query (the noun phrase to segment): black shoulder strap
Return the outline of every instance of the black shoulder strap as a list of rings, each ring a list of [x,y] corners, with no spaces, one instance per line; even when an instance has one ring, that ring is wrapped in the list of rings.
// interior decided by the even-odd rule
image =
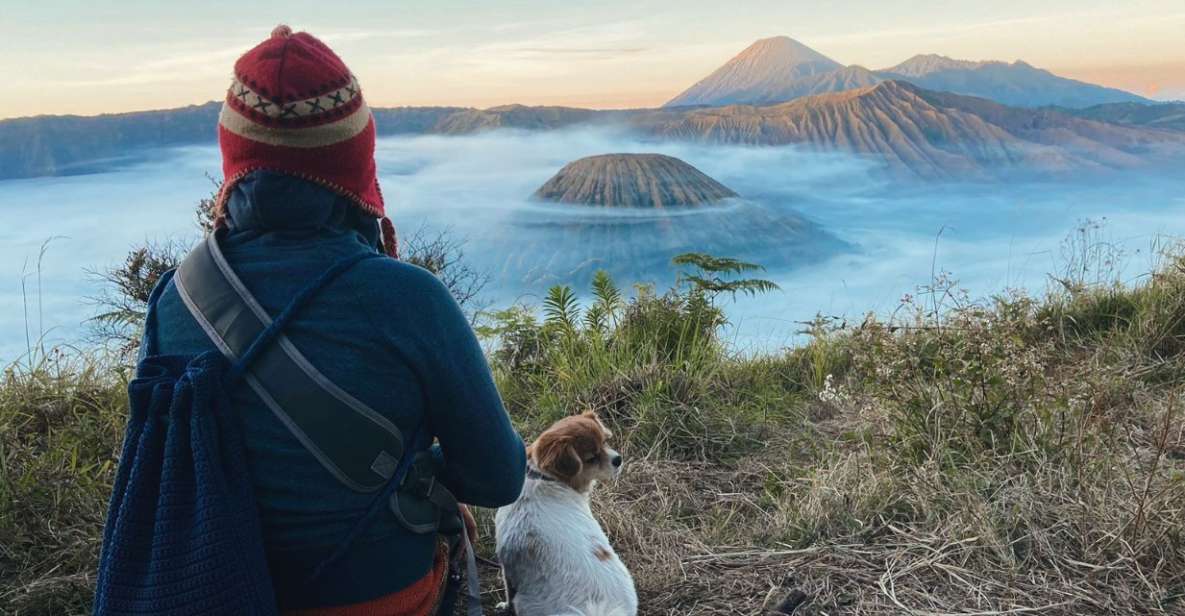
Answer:
[[[406,447],[400,430],[388,420],[337,386],[313,366],[281,331],[274,343],[262,349],[247,369],[244,378],[267,406],[312,455],[338,480],[356,492],[373,492],[384,486],[393,476]],[[217,244],[216,233],[211,235],[193,250],[178,268],[174,281],[180,298],[212,341],[231,362],[237,362],[261,333],[272,323],[272,319],[253,297],[227,263]]]

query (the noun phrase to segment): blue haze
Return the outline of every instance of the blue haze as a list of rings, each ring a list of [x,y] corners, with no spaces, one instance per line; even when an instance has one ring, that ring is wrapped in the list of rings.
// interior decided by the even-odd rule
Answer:
[[[926,184],[894,182],[875,172],[875,163],[846,156],[806,152],[791,148],[749,148],[645,143],[609,130],[581,130],[540,133],[501,132],[469,137],[382,138],[377,156],[389,213],[405,235],[417,229],[446,229],[465,241],[466,261],[494,276],[484,299],[498,307],[517,301],[536,302],[548,283],[570,281],[581,287],[595,267],[609,267],[625,288],[633,278],[669,283],[673,274],[664,261],[675,252],[695,250],[760,260],[783,291],[739,300],[728,308],[733,323],[728,332],[743,350],[771,349],[796,342],[800,323],[819,313],[859,320],[868,310],[887,314],[936,271],[949,271],[976,297],[1016,287],[1040,294],[1062,264],[1061,243],[1084,219],[1107,219],[1101,234],[1126,252],[1119,273],[1132,282],[1153,267],[1155,249],[1185,235],[1185,180],[1129,174],[1023,184]],[[144,161],[99,174],[0,182],[0,335],[0,364],[16,359],[43,333],[47,344],[85,344],[87,321],[98,309],[86,299],[101,293],[101,284],[86,272],[111,267],[144,240],[190,242],[197,238],[192,206],[213,188],[205,174],[218,175],[218,153],[212,146],[150,152]],[[652,150],[680,157],[739,193],[743,199],[719,209],[678,212],[663,216],[530,202],[529,195],[566,162],[588,154]],[[48,239],[46,248],[37,279],[39,251]]]

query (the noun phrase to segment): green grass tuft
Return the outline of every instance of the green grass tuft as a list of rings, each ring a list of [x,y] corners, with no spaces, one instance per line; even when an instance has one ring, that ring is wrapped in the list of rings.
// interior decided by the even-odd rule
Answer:
[[[728,280],[703,272],[662,293],[644,286],[626,294],[608,276],[598,275],[586,301],[564,287],[551,292],[542,311],[519,306],[486,315],[481,331],[491,340],[490,363],[514,421],[529,439],[559,417],[592,408],[612,427],[627,463],[621,481],[597,488],[593,506],[637,580],[644,614],[762,614],[794,590],[807,593],[800,614],[1185,614],[1185,260],[1169,256],[1155,274],[1126,287],[1108,278],[1086,284],[1083,273],[1038,300],[1014,293],[973,303],[942,275],[888,319],[867,318],[856,326],[817,321],[800,347],[758,356],[737,354],[720,338]],[[9,368],[0,382],[0,614],[66,614],[87,612],[101,525],[124,421],[126,373],[84,354],[57,355]],[[479,517],[489,544],[490,512]],[[485,588],[496,589],[496,575],[489,569]]]

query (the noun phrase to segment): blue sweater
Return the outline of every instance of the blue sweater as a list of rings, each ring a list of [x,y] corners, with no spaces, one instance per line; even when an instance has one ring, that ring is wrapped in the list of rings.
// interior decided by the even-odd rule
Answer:
[[[423,419],[427,434],[411,447],[420,450],[432,447],[440,470],[438,478],[464,503],[493,508],[512,502],[520,494],[525,468],[525,450],[504,409],[479,344],[464,314],[441,282],[426,270],[391,259],[368,259],[351,268],[316,297],[285,332],[310,361],[336,384],[392,421],[408,436]],[[237,387],[232,402],[244,419],[250,469],[260,509],[265,544],[279,602],[283,609],[339,605],[368,600],[403,589],[428,573],[433,563],[436,537],[408,533],[388,511],[379,516],[345,556],[312,585],[304,583],[311,570],[324,559],[370,503],[374,495],[355,493],[338,482],[306,451],[247,386]],[[339,196],[310,182],[260,171],[237,185],[228,203],[228,232],[220,246],[230,264],[266,310],[274,316],[306,284],[343,256],[376,249],[379,226]],[[191,316],[170,283],[158,303],[158,342],[162,354],[194,354],[215,348]]]

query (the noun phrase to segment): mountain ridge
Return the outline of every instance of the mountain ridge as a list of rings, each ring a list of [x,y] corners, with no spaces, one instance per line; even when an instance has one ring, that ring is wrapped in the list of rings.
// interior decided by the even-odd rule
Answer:
[[[974,61],[955,59],[944,55],[929,53],[917,54],[894,66],[876,71],[882,73],[890,73],[910,77],[919,77],[933,72],[945,70],[962,70],[976,68],[983,65],[984,61]]]
[[[1176,101],[1150,104],[1132,103],[1109,103],[1081,109],[1073,109],[1057,108],[1056,110],[1080,117],[1119,125],[1178,131],[1185,131],[1185,102]]]
[[[924,88],[986,98],[1012,106],[1038,107],[1053,105],[1074,108],[1110,103],[1151,101],[1132,93],[1062,77],[1019,60],[1010,63],[992,60],[973,61],[957,59],[937,54],[918,54],[892,67],[873,71],[855,65],[845,67],[791,38],[782,36],[761,40],[749,46],[713,72],[667,102],[663,107],[744,104],[776,104],[804,96],[867,86],[885,80],[905,80]],[[799,70],[806,59],[821,58],[827,63],[810,65],[816,70]]]
[[[664,109],[633,121],[654,136],[719,143],[750,145],[800,145],[811,149],[874,156],[886,163],[891,170],[929,179],[987,178],[1009,173],[1064,173],[1080,170],[1139,167],[1161,155],[1178,158],[1185,154],[1185,134],[1146,130],[1103,123],[1048,110],[1013,108],[980,98],[928,91],[906,82],[891,80],[863,88],[813,96],[769,106],[734,105],[686,110]]]
[[[810,96],[777,105],[610,110],[509,105],[480,109],[461,107],[402,107],[373,109],[379,136],[432,134],[463,135],[498,129],[541,130],[609,124],[653,138],[765,145],[799,144],[814,149],[881,157],[889,167],[926,177],[984,176],[998,163],[1012,170],[1023,169],[1004,155],[997,161],[985,153],[1000,149],[1001,139],[1032,157],[1035,148],[1047,152],[1034,168],[1058,168],[1052,161],[1063,160],[1062,170],[1156,165],[1159,148],[1173,161],[1185,136],[1185,103],[1103,105],[1085,109],[1011,108],[983,99],[931,92],[905,82],[871,91],[885,81],[844,92]],[[51,116],[0,121],[0,180],[91,172],[134,158],[142,149],[215,142],[219,102],[176,109],[93,117]],[[872,107],[857,103],[880,96],[886,101],[874,114]],[[934,124],[927,132],[904,127]],[[947,135],[944,140],[927,141],[927,135]],[[1045,128],[1023,130],[1024,125]]]
[[[888,69],[877,73],[886,79],[903,79],[923,88],[986,98],[1009,106],[1039,107],[1052,105],[1073,108],[1087,107],[1101,104],[1125,102],[1150,102],[1144,98],[1129,92],[1059,76],[1047,70],[1035,67],[1021,60],[1010,63],[994,61],[971,62],[967,68],[938,68],[917,76],[899,75]]]

